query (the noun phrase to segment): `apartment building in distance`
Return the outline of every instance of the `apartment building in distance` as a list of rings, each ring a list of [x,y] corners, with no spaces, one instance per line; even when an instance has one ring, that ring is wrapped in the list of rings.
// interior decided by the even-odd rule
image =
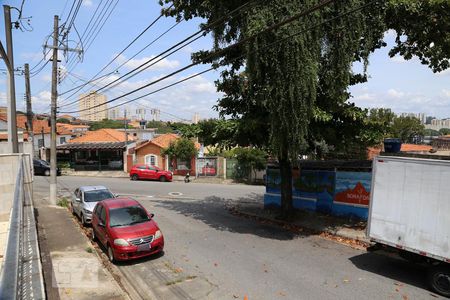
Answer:
[[[108,114],[106,101],[107,101],[106,95],[100,94],[92,91],[87,94],[80,94],[79,99],[80,119],[88,121],[101,121],[108,118]]]

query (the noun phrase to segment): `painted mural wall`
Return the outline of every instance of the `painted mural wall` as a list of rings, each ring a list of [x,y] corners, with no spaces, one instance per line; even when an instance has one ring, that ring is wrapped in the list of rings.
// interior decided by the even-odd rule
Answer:
[[[323,213],[344,216],[353,216],[363,219],[367,219],[370,195],[371,179],[371,172],[353,172],[333,171],[311,170],[304,170],[300,172],[294,170],[293,177],[293,204],[295,208],[317,211]],[[274,168],[267,168],[266,193],[264,199],[265,203],[265,207],[279,207],[281,203],[280,185],[281,181],[280,177],[279,170]]]

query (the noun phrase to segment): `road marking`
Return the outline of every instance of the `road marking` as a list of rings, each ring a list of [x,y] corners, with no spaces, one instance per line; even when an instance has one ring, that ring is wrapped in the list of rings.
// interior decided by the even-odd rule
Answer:
[[[146,197],[148,198],[153,198],[155,196],[150,195],[148,196]]]
[[[169,192],[171,193],[167,193],[171,196],[181,196],[184,194],[180,192]]]

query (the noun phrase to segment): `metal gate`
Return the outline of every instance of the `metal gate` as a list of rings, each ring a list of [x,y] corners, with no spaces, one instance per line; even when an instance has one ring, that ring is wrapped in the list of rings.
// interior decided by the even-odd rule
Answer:
[[[197,176],[217,176],[218,169],[217,166],[217,158],[198,158],[197,161]]]

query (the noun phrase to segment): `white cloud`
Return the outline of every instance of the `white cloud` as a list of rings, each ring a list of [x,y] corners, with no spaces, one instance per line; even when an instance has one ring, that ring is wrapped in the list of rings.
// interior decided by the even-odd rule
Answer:
[[[157,71],[177,68],[180,64],[180,62],[176,60],[170,60],[165,58],[161,60],[161,57],[156,59],[147,65],[150,65],[154,63],[154,62],[158,61],[158,62],[147,69],[147,70],[152,71]],[[152,55],[148,57],[143,57],[139,59],[132,59],[126,63],[127,59],[124,55],[119,55],[119,56],[116,60],[120,65],[125,62],[124,66],[130,69],[136,68],[140,66],[150,60],[154,59],[157,56],[153,55]]]
[[[47,74],[42,76],[41,75],[40,80],[41,80],[45,82],[51,82],[52,78],[51,75]]]
[[[450,68],[447,69],[441,72],[437,73],[436,74],[436,75],[441,76],[449,76],[450,74]]]
[[[87,7],[89,7],[93,5],[93,1],[91,0],[83,0],[82,5],[82,6]]]
[[[402,57],[403,56],[397,55],[395,56],[391,58],[390,57],[390,61],[394,62],[395,63],[405,63],[408,61],[406,60]]]
[[[442,95],[445,97],[450,98],[450,90],[446,89],[443,89],[442,91]]]
[[[371,94],[367,92],[362,94],[354,96],[353,99],[357,101],[366,101],[370,102],[375,100],[376,99],[374,94]]]
[[[400,91],[398,91],[394,89],[389,89],[387,92],[388,96],[392,97],[393,98],[401,98],[405,96],[405,93]]]

